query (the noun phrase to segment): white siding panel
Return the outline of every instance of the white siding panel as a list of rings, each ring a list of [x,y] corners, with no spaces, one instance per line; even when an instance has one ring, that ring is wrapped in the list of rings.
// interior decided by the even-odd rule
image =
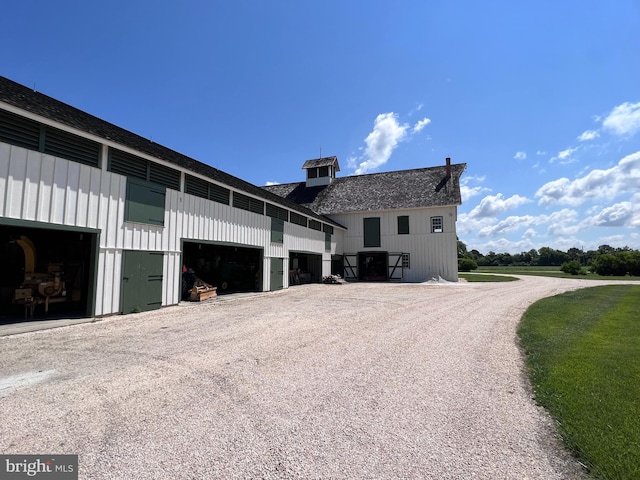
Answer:
[[[42,160],[39,181],[39,190],[37,211],[36,213],[38,221],[45,222],[50,222],[51,218],[53,184],[54,180],[55,162],[55,158],[48,155],[42,155]]]
[[[76,216],[74,221],[77,226],[83,227],[87,227],[87,218],[89,202],[89,197],[91,173],[92,168],[85,165],[80,165],[80,171],[78,180],[77,201]]]
[[[0,215],[4,216],[8,216],[6,197],[8,185],[8,177],[10,161],[11,148],[8,144],[0,143]]]
[[[76,225],[76,218],[78,195],[80,176],[80,170],[81,164],[73,162],[69,162],[68,165],[67,179],[65,201],[65,216],[64,223],[67,225]]]
[[[89,198],[87,210],[87,219],[86,223],[89,228],[99,228],[101,224],[99,218],[101,203],[101,195],[100,197],[102,177],[103,172],[96,169],[91,169],[91,173],[89,189]]]
[[[6,198],[7,206],[7,216],[15,218],[21,218],[23,194],[23,190],[26,174],[26,164],[27,152],[25,149],[17,148],[11,150],[12,158],[9,167]]]
[[[26,162],[26,175],[24,184],[23,201],[23,207],[21,217],[22,219],[31,220],[36,220],[38,205],[39,186],[40,174],[42,166],[42,156],[37,152],[28,151]]]
[[[163,264],[163,306],[179,304],[181,293],[181,287],[182,271],[180,261],[181,256],[179,252],[165,254]]]
[[[51,199],[51,212],[49,221],[52,223],[63,224],[65,220],[64,213],[65,213],[66,193],[66,189],[68,176],[69,162],[68,161],[56,158],[54,166],[54,174]]]
[[[98,276],[96,288],[96,315],[105,315],[120,312],[120,307],[121,270],[122,262],[122,251],[114,249],[101,249],[99,255]]]

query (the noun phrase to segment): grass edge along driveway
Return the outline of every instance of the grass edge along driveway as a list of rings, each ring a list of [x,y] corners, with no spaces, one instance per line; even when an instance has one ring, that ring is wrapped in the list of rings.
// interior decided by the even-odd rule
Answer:
[[[537,402],[547,409],[556,421],[559,432],[567,445],[596,478],[613,479],[640,478],[640,357],[640,285],[618,285],[586,288],[543,299],[533,304],[524,314],[517,332],[525,351],[528,370]]]

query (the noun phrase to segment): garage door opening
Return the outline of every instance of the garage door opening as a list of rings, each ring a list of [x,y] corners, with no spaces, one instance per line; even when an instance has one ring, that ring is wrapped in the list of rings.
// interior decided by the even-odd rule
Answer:
[[[2,261],[2,273],[0,277],[0,323],[11,323],[32,319],[78,318],[93,316],[95,262],[98,233],[17,226],[0,225],[0,257]]]
[[[363,281],[384,281],[388,280],[388,256],[387,252],[360,252],[358,261],[359,265],[359,279]]]
[[[183,241],[183,248],[183,271],[182,298],[187,299],[189,290],[192,285],[194,276],[213,286],[217,287],[217,294],[262,291],[262,249],[188,241]]]
[[[322,279],[322,255],[311,254],[300,252],[290,252],[289,263],[289,282],[290,286],[312,283],[319,283]]]

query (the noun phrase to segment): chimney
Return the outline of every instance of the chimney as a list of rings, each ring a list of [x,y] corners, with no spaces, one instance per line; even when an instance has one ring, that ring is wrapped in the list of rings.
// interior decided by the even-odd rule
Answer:
[[[446,160],[446,178],[451,178],[451,161],[450,157],[447,157]]]

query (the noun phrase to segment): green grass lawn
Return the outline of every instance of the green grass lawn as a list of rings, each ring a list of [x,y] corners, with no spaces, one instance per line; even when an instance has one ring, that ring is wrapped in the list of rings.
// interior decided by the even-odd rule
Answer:
[[[501,275],[479,274],[459,273],[459,277],[464,279],[470,282],[500,282],[515,281],[519,279],[509,276]]]
[[[544,406],[556,420],[559,431],[567,445],[590,470],[595,478],[612,479],[640,479],[640,287],[633,284],[587,288],[540,300],[525,312],[518,331],[524,350],[531,380],[538,403]]]

